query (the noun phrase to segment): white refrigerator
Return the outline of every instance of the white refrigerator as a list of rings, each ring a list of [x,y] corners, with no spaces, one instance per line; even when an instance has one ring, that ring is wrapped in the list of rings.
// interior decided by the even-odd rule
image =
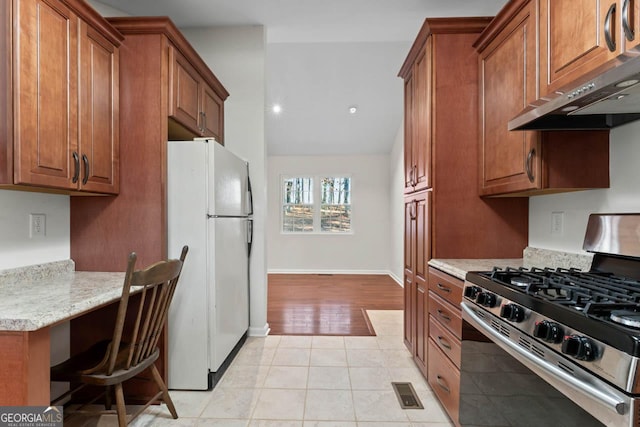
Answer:
[[[232,358],[231,354],[241,346],[249,326],[249,260],[252,232],[252,206],[251,187],[248,174],[248,164],[212,139],[197,139],[190,141],[168,141],[167,194],[168,253],[170,257],[178,257],[180,248],[185,244],[189,246],[189,251],[169,313],[168,326],[168,387],[172,389],[206,390],[213,386]]]

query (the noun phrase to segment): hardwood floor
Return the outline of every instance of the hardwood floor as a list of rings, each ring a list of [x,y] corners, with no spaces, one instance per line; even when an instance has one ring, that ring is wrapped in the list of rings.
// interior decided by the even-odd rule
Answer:
[[[267,320],[271,328],[271,335],[349,335],[360,336],[375,335],[369,323],[365,310],[403,310],[403,288],[388,275],[339,275],[303,274],[268,274],[268,303]]]

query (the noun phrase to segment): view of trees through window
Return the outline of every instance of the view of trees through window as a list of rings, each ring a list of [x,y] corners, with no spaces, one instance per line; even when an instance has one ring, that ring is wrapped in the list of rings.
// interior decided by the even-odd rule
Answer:
[[[287,178],[283,180],[283,231],[288,232],[313,232],[313,178],[297,177],[295,178]]]
[[[283,204],[282,227],[283,232],[303,233],[308,232],[351,232],[351,177],[326,177],[315,179],[311,177],[283,178]],[[319,202],[314,202],[314,191],[320,194]]]
[[[347,232],[351,230],[351,199],[350,178],[346,177],[335,177],[333,178],[323,178],[321,182],[321,190],[322,194],[321,207],[321,231],[334,232]]]

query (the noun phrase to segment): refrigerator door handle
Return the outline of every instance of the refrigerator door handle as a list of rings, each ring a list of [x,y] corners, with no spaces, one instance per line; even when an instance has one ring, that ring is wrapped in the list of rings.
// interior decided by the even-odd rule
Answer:
[[[253,235],[253,220],[248,218],[247,223],[247,234],[248,252],[248,256],[252,255],[251,254]]]
[[[247,202],[248,210],[247,215],[253,215],[253,200],[251,182],[249,174],[249,166],[247,163]]]

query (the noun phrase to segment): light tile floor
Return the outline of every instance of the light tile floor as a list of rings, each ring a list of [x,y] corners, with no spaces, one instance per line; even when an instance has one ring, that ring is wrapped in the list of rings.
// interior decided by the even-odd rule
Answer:
[[[330,336],[269,336],[265,338],[249,338],[215,389],[209,392],[170,391],[180,418],[174,421],[165,406],[152,407],[134,421],[134,426],[302,427],[451,427],[451,423],[405,348],[402,340],[403,316],[400,310],[376,310],[367,312],[377,335],[372,337]],[[413,383],[425,409],[401,409],[391,385],[391,381]],[[69,426],[116,426],[115,416],[105,415],[97,418],[70,420]]]

